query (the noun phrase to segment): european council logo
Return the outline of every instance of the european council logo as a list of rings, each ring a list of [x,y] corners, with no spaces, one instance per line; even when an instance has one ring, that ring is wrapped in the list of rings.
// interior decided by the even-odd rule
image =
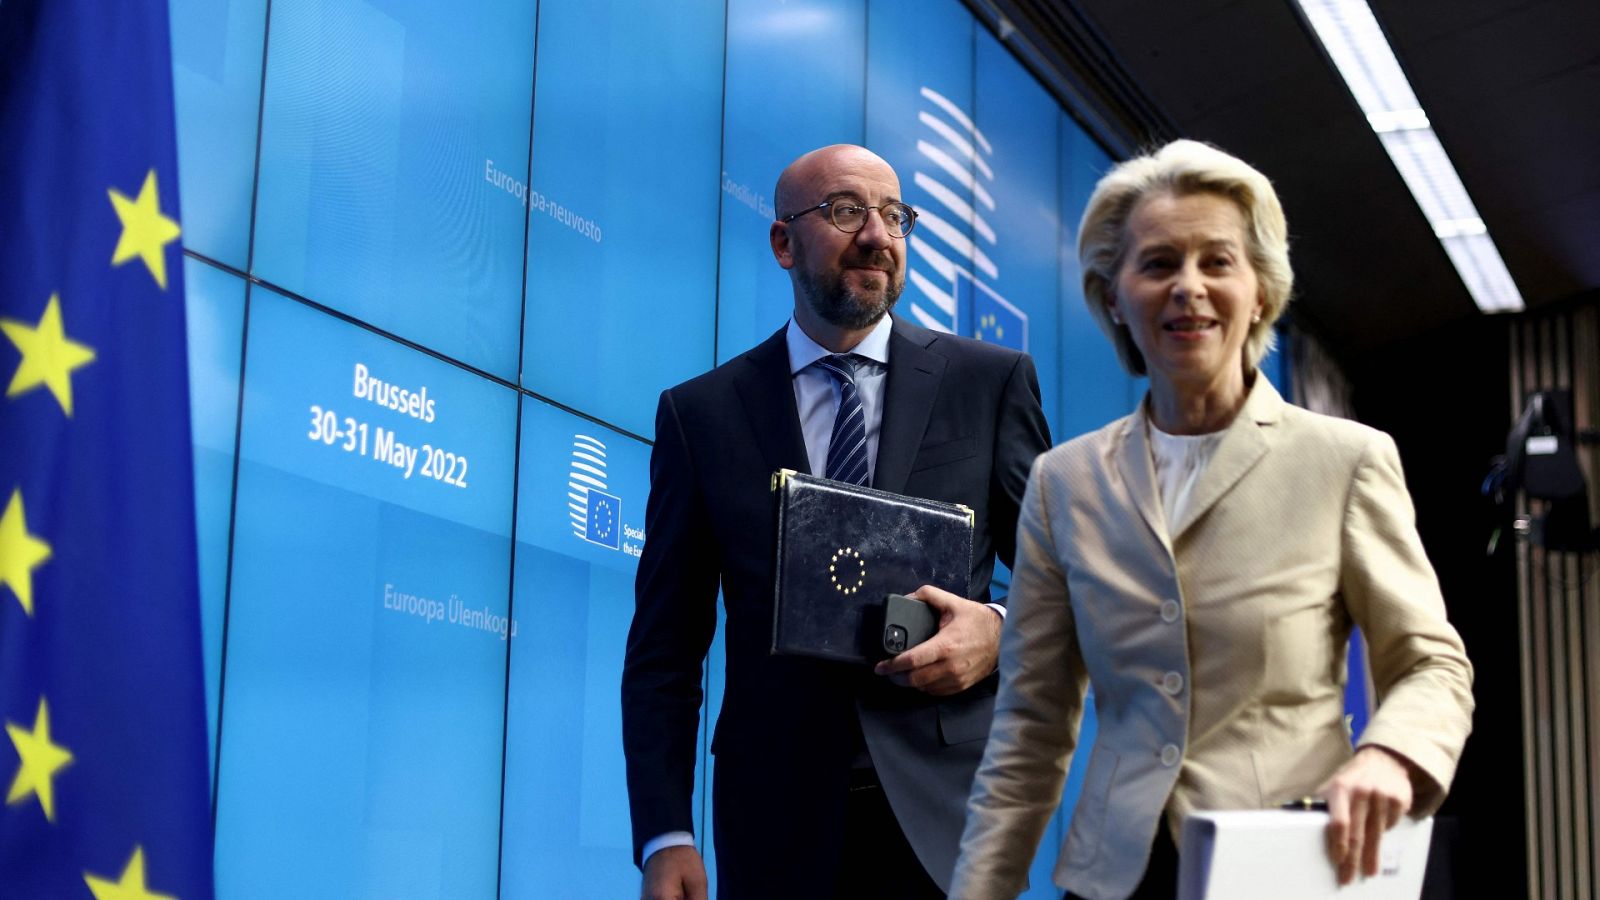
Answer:
[[[924,104],[917,114],[921,130],[916,144],[919,157],[912,178],[921,195],[917,203],[918,229],[909,236],[912,265],[908,266],[908,280],[916,290],[911,295],[910,312],[919,324],[936,331],[961,334],[1027,351],[1027,315],[989,286],[1000,278],[998,267],[986,250],[997,245],[998,237],[988,218],[995,215],[996,203],[988,188],[995,181],[994,148],[972,119],[952,101],[927,86],[919,91]]]
[[[620,549],[621,519],[621,499],[608,491],[606,452],[605,444],[597,439],[583,434],[575,434],[568,482],[569,516],[575,537],[615,550]]]

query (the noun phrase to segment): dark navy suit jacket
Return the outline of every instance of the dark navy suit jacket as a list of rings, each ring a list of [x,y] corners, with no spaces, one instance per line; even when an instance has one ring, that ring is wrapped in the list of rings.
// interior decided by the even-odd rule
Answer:
[[[726,609],[726,690],[711,749],[715,756],[714,807],[719,893],[724,899],[833,896],[846,791],[859,726],[898,822],[930,875],[945,887],[954,868],[969,790],[992,717],[995,675],[954,697],[938,698],[894,685],[864,667],[770,654],[775,516],[769,476],[780,468],[809,471],[795,402],[783,330],[748,352],[661,395],[651,465],[651,488],[622,684],[623,727],[636,863],[643,843],[670,830],[690,831],[703,661],[715,633],[718,586]],[[971,577],[975,600],[987,602],[995,556],[1011,564],[1020,501],[1032,461],[1050,444],[1033,362],[1023,353],[923,329],[898,319],[893,324],[874,488],[967,505],[976,512]]]

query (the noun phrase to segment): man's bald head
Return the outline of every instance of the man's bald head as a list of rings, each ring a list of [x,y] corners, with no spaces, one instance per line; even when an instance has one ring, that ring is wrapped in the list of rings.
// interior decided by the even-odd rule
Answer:
[[[849,144],[835,144],[810,151],[793,161],[780,175],[774,190],[775,209],[779,218],[795,213],[822,201],[828,181],[839,174],[857,172],[881,178],[885,176],[894,184],[898,195],[898,178],[888,163],[876,154],[861,146]]]

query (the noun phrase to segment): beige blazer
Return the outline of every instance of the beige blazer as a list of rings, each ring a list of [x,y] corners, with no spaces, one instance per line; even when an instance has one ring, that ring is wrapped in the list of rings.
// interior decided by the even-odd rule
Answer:
[[[1126,897],[1140,881],[1162,813],[1175,840],[1190,810],[1270,807],[1309,793],[1352,754],[1343,710],[1344,648],[1353,623],[1365,633],[1379,705],[1360,740],[1399,752],[1422,770],[1414,811],[1429,814],[1442,800],[1470,727],[1472,671],[1414,527],[1414,513],[1392,439],[1375,429],[1291,407],[1259,373],[1242,411],[1225,433],[1178,523],[1165,522],[1141,411],[1047,452],[1032,469],[1019,525],[1017,559],[1001,648],[1001,685],[986,753],[973,788],[951,898],[1015,897],[1058,799],[1076,742],[1087,685],[1092,681],[1099,729],[1078,803],[1053,876],[1057,885],[1094,900]]]

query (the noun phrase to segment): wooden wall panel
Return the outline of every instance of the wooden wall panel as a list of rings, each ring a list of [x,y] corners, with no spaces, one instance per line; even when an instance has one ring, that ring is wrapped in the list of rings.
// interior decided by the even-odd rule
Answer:
[[[1528,893],[1534,900],[1595,900],[1600,894],[1600,758],[1600,559],[1595,552],[1549,551],[1520,539],[1517,551],[1522,658],[1523,740],[1526,762],[1524,795],[1527,806]],[[1600,427],[1600,300],[1524,318],[1511,327],[1510,377],[1514,420],[1531,393],[1559,388],[1573,393],[1575,425],[1580,434]],[[1590,524],[1600,523],[1600,444],[1579,442],[1576,449],[1590,489]],[[1539,515],[1545,502],[1518,496],[1518,515]]]

